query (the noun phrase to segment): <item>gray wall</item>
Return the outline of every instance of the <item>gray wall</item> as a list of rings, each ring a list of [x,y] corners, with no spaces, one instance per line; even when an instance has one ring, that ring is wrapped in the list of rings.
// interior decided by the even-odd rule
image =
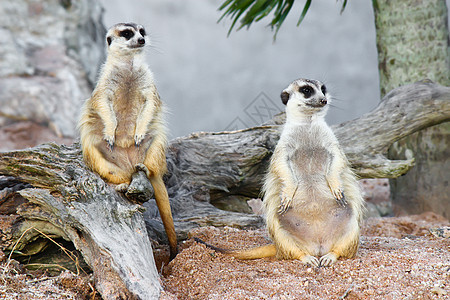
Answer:
[[[279,32],[277,39],[273,44],[273,33],[267,25],[270,20],[265,18],[248,30],[244,29],[227,37],[230,21],[217,22],[221,15],[218,9],[222,1],[204,0],[161,0],[145,1],[102,0],[106,10],[104,20],[107,27],[119,22],[134,22],[143,24],[149,33],[152,45],[148,50],[148,61],[155,77],[160,94],[170,112],[168,119],[171,138],[197,131],[218,131],[255,125],[270,118],[272,114],[283,109],[279,96],[280,92],[293,80],[300,77],[319,79],[325,82],[335,99],[328,114],[328,122],[332,124],[355,118],[375,107],[379,101],[377,61],[374,20],[371,1],[349,1],[343,15],[339,14],[341,1],[314,1],[307,16],[299,28],[295,26],[302,9],[303,1],[298,1]]]

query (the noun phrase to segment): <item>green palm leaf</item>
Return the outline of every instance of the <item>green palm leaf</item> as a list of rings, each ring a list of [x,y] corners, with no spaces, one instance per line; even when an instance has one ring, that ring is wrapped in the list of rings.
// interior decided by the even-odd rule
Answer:
[[[226,0],[219,8],[220,11],[224,11],[223,15],[220,17],[219,22],[226,17],[232,18],[232,23],[228,32],[228,35],[230,35],[237,22],[240,21],[240,26],[236,29],[238,30],[244,27],[248,28],[255,22],[257,22],[266,17],[273,11],[273,17],[269,25],[271,26],[272,30],[275,29],[274,40],[280,28],[293,6],[294,0]],[[312,0],[306,0],[305,4],[298,21],[297,26],[301,24],[305,17],[311,5]],[[341,13],[344,11],[347,4],[347,0],[344,0],[341,8]]]

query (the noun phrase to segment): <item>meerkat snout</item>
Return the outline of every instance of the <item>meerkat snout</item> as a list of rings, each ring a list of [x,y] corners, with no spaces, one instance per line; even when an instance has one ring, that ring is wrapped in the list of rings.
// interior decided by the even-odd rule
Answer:
[[[304,102],[304,104],[306,107],[315,108],[321,108],[325,107],[327,103],[327,99],[326,98],[322,98],[316,99],[318,98],[311,98],[313,99],[308,99],[308,100]]]

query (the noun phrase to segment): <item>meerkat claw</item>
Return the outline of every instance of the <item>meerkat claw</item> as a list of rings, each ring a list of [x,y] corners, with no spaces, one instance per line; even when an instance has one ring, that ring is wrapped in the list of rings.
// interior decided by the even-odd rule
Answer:
[[[138,147],[142,144],[142,142],[144,139],[144,135],[135,135],[135,139],[134,137],[135,142],[135,146]]]
[[[319,259],[315,257],[310,255],[307,255],[302,259],[301,260],[303,263],[313,267],[320,267],[320,263]]]
[[[340,206],[344,207],[348,205],[348,203],[345,197],[345,195],[342,191],[342,197],[340,199],[336,198],[335,198],[337,202]]]
[[[335,179],[334,177],[327,177],[326,179],[330,190],[334,197],[338,200],[339,200],[343,197],[343,193],[341,188],[340,187],[340,181]]]
[[[292,198],[288,196],[285,192],[282,192],[281,197],[281,202],[278,211],[279,214],[284,214],[289,208],[291,204],[292,200]]]
[[[331,265],[337,261],[337,258],[335,254],[333,253],[328,253],[320,258],[319,261],[321,267],[327,267]]]
[[[107,144],[109,150],[112,152],[114,148],[114,138],[112,137],[106,137],[105,140]]]
[[[281,216],[282,215],[288,210],[288,206],[282,205],[281,204],[278,210],[278,212]]]
[[[341,189],[339,188],[332,190],[332,192],[334,196],[337,200],[341,200],[343,197],[343,193]]]

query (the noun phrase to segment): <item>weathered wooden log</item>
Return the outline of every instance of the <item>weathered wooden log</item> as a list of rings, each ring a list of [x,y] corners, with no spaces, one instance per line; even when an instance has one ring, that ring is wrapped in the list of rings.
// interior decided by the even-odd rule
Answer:
[[[131,203],[83,165],[78,143],[67,147],[54,144],[47,144],[30,149],[0,153],[0,175],[8,176],[11,185],[21,184],[18,192],[29,201],[18,206],[17,213],[22,217],[17,219],[11,237],[17,240],[27,228],[34,226],[47,234],[71,240],[82,253],[86,261],[94,271],[96,286],[105,298],[112,299],[122,297],[150,298],[159,295],[160,287],[148,237],[158,241],[165,240],[164,229],[158,217],[158,210],[153,200],[143,203],[146,211],[142,213],[142,206]],[[230,132],[210,133],[198,133],[171,141],[167,157],[169,172],[165,178],[171,202],[178,238],[183,239],[191,228],[206,225],[244,227],[262,226],[262,218],[253,214],[225,211],[214,207],[218,202],[237,201],[258,197],[267,165],[280,134],[283,116],[278,116],[275,120],[262,126]],[[384,155],[391,144],[400,138],[426,127],[450,120],[450,88],[425,81],[399,88],[389,93],[375,110],[355,120],[344,123],[333,128],[357,174],[364,178],[385,177],[395,177],[405,173],[414,165],[414,158],[398,161],[389,161]],[[18,247],[22,247],[35,238],[37,234],[30,229],[23,237]]]
[[[78,144],[67,147],[54,144],[46,144],[30,149],[1,154],[0,165],[1,174],[13,176],[33,186],[18,191],[28,202],[19,206],[17,212],[22,218],[15,225],[15,230],[11,234],[13,239],[19,240],[14,250],[21,250],[38,236],[38,232],[28,228],[35,228],[51,237],[60,237],[72,241],[77,249],[81,251],[85,260],[93,270],[96,287],[105,299],[157,299],[161,290],[158,274],[154,263],[152,249],[147,233],[142,213],[142,207],[129,201],[104,182],[101,178],[87,169],[82,162],[80,148]]]
[[[390,160],[385,157],[390,146],[397,140],[428,127],[449,121],[450,101],[450,87],[445,87],[428,80],[424,80],[392,90],[383,99],[377,108],[355,120],[332,127],[345,151],[345,152],[357,174],[362,178],[396,178],[406,173],[414,164],[414,157],[403,160]]]

